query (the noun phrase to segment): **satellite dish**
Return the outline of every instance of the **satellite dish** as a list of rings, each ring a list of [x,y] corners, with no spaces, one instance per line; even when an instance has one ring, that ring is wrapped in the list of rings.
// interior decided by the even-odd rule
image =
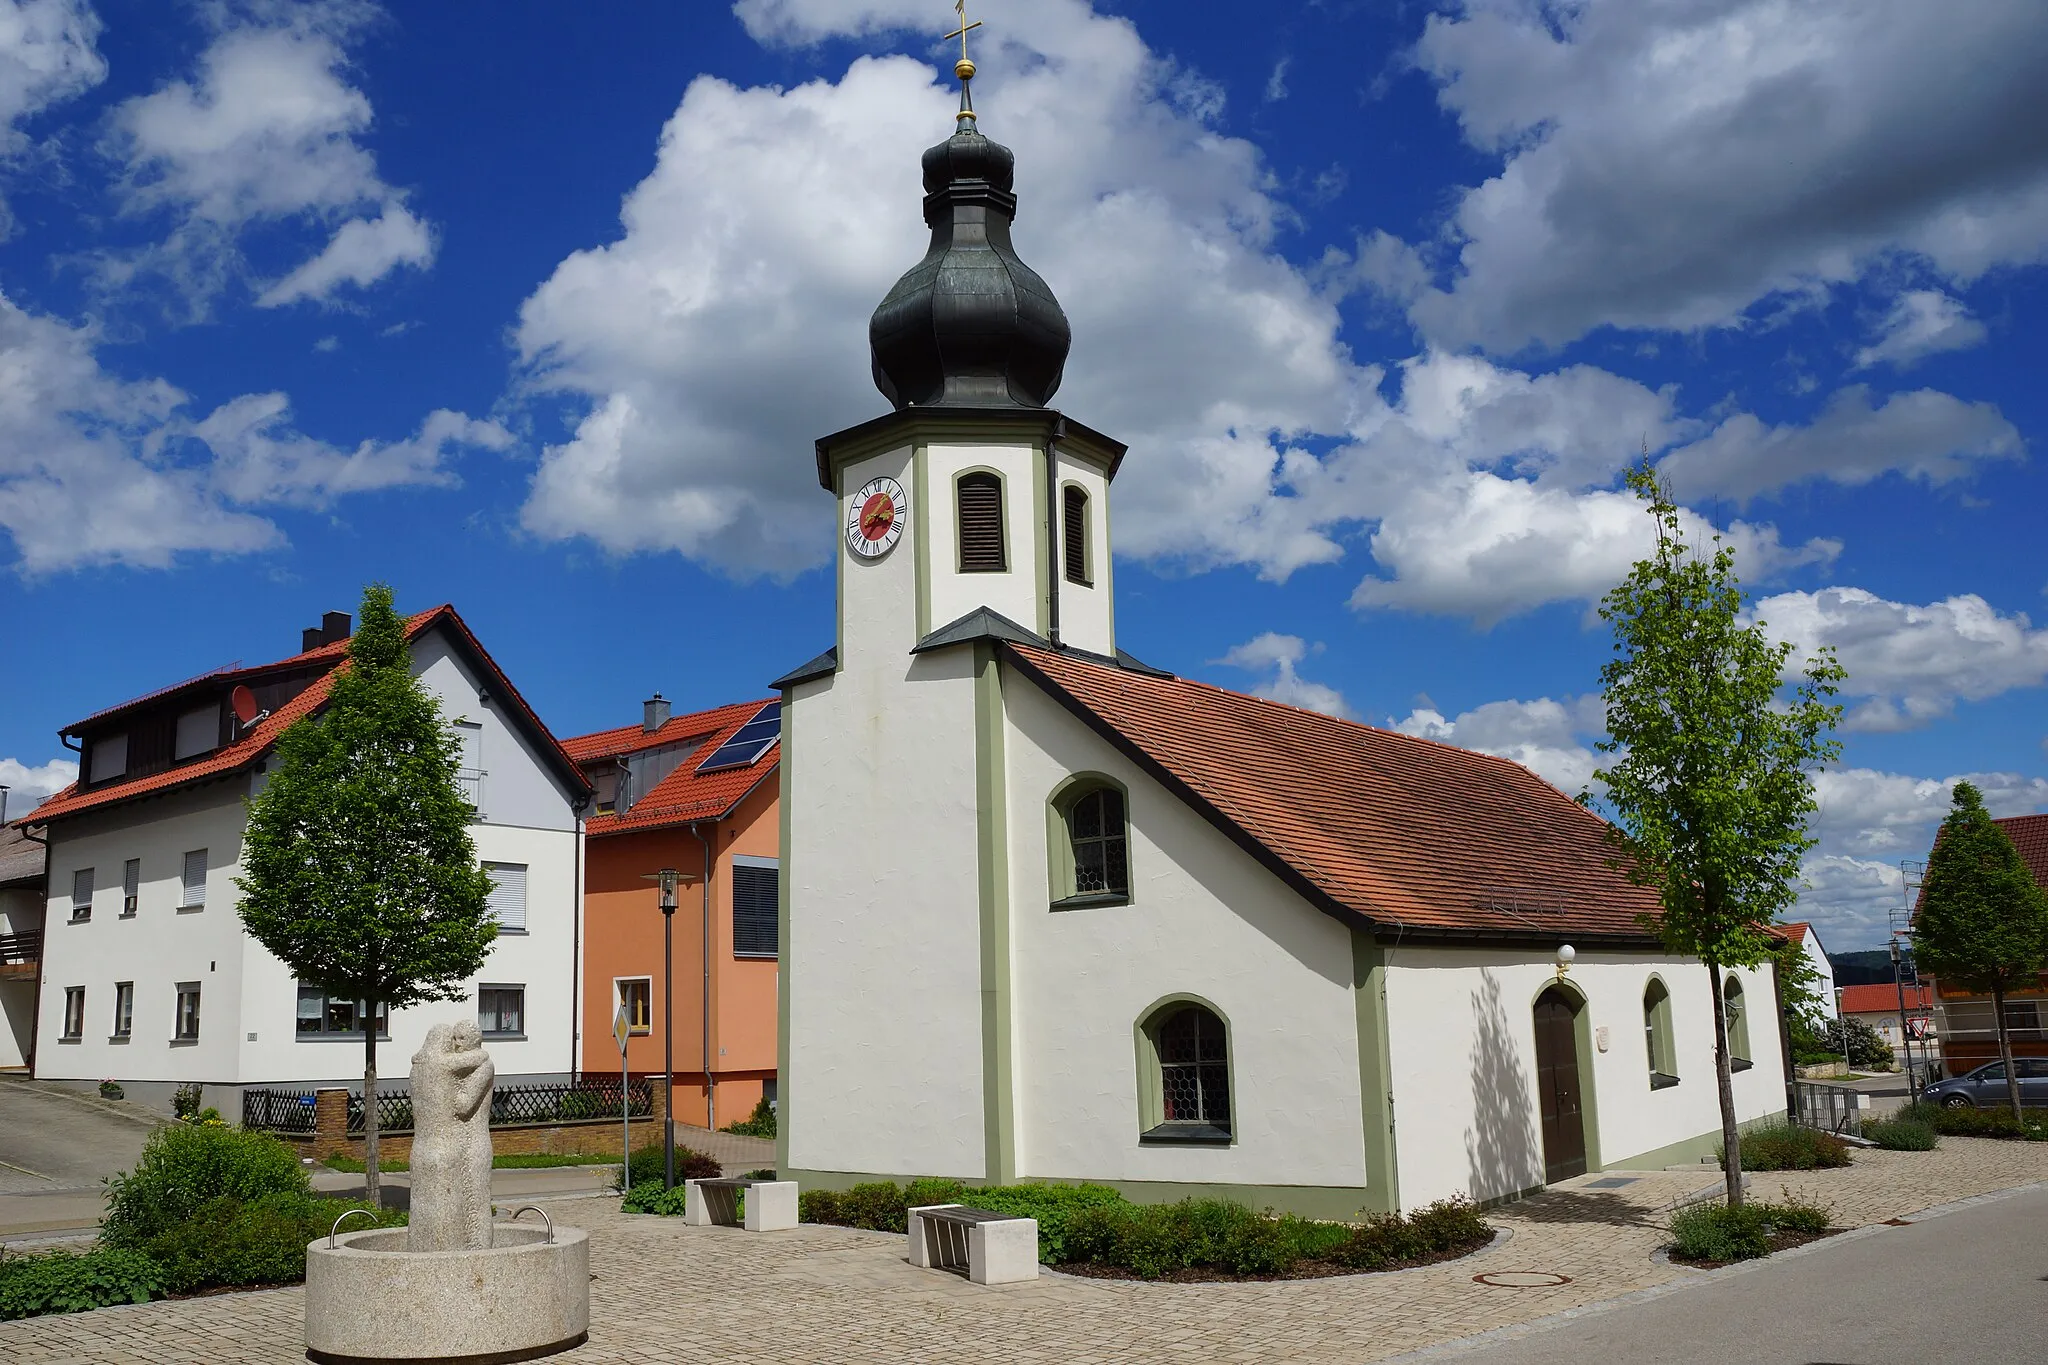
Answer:
[[[230,704],[241,728],[246,730],[265,717],[269,713],[261,709],[251,689],[244,685],[237,685],[230,693]]]

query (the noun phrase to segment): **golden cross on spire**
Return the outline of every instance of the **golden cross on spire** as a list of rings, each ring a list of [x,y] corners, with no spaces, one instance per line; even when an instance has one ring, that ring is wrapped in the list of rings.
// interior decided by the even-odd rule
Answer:
[[[967,33],[982,26],[982,21],[968,22],[966,15],[966,0],[957,0],[954,6],[962,27],[944,36],[948,40],[957,37],[961,40],[961,58],[956,64],[956,75],[963,81],[970,80],[976,70],[968,52]]]

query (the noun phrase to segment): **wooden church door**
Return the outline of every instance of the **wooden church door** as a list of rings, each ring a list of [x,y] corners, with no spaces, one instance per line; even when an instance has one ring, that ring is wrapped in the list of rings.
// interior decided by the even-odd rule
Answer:
[[[1534,1006],[1537,1072],[1536,1082],[1540,1107],[1546,1184],[1586,1173],[1587,1165],[1575,1023],[1577,1013],[1560,990],[1546,990]]]

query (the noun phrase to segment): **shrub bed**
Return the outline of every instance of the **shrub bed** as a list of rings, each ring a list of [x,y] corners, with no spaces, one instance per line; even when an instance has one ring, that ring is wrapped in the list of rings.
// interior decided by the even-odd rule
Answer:
[[[2008,1109],[1948,1108],[1924,1101],[1916,1101],[1900,1109],[1897,1118],[1923,1123],[1939,1135],[1979,1137],[2009,1140],[2048,1141],[2048,1110],[2032,1109],[2022,1110],[2023,1120],[2016,1122]]]
[[[223,1198],[246,1203],[275,1195],[312,1199],[311,1185],[294,1149],[269,1134],[213,1125],[171,1124],[156,1130],[148,1139],[134,1170],[108,1179],[108,1208],[101,1227],[101,1241],[111,1247],[141,1251],[154,1237],[193,1218],[201,1207]]]
[[[1819,1238],[1828,1232],[1831,1209],[1793,1197],[1782,1203],[1747,1203],[1733,1208],[1717,1203],[1698,1204],[1674,1213],[1669,1224],[1673,1239],[1667,1250],[1672,1259],[1690,1264],[1711,1266],[1760,1257]]]
[[[1742,1133],[1739,1148],[1741,1169],[1753,1172],[1847,1167],[1852,1163],[1849,1145],[1832,1135],[1786,1123],[1761,1126]],[[1717,1159],[1725,1166],[1726,1152],[1717,1148]]]
[[[865,1183],[844,1191],[808,1190],[799,1195],[801,1220],[899,1233],[906,1231],[909,1207],[954,1202],[1038,1220],[1041,1262],[1071,1273],[1118,1278],[1191,1279],[1302,1277],[1398,1268],[1467,1254],[1490,1241],[1494,1232],[1464,1200],[1443,1201],[1406,1216],[1380,1216],[1356,1225],[1260,1214],[1241,1204],[1219,1200],[1190,1200],[1170,1205],[1136,1205],[1105,1185],[973,1187],[952,1180],[924,1179],[901,1188],[892,1182]]]
[[[407,1216],[401,1210],[376,1210],[361,1201],[331,1200],[293,1194],[271,1194],[247,1202],[224,1197],[204,1203],[191,1217],[157,1233],[144,1246],[145,1255],[161,1269],[164,1291],[175,1295],[211,1289],[294,1283],[305,1279],[307,1244],[328,1235],[337,1217],[354,1208],[370,1213],[374,1222],[351,1221],[351,1232],[368,1226],[402,1226]]]
[[[776,1111],[764,1097],[758,1103],[748,1118],[727,1126],[723,1131],[738,1135],[772,1138],[777,1137],[777,1124]]]
[[[1895,1151],[1932,1151],[1940,1144],[1936,1130],[1928,1124],[1912,1118],[1894,1118],[1867,1122],[1863,1125],[1862,1135],[1880,1148]]]
[[[101,1248],[82,1253],[59,1251],[11,1257],[0,1250],[0,1320],[83,1311],[117,1304],[146,1302],[164,1291],[163,1272],[151,1258],[134,1250]]]
[[[632,1153],[625,1179],[615,1174],[613,1188],[630,1192],[651,1181],[658,1189],[665,1181],[665,1167],[662,1147],[658,1143],[654,1146],[637,1149]],[[675,1177],[679,1193],[684,1180],[714,1178],[723,1176],[723,1168],[714,1158],[679,1144],[675,1149]],[[679,1203],[675,1213],[680,1214],[682,1210]]]

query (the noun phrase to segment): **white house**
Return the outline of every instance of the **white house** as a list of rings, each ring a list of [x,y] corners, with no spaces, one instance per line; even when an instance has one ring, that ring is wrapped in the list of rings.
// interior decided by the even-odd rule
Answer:
[[[1832,965],[1816,928],[1809,922],[1794,922],[1778,926],[1780,935],[1798,947],[1816,977],[1815,989],[1823,1016],[1837,1019],[1841,1012]]]
[[[33,1057],[35,1039],[34,1022],[45,898],[44,847],[19,830],[0,825],[0,1068],[21,1068]],[[0,808],[4,808],[4,793],[0,793]]]
[[[261,790],[272,745],[290,722],[319,710],[345,654],[350,617],[332,612],[302,640],[303,652],[269,665],[213,673],[90,716],[61,733],[81,753],[79,780],[22,819],[49,840],[48,887],[36,1075],[64,1082],[120,1081],[133,1097],[162,1106],[180,1083],[201,1082],[208,1102],[231,1116],[241,1087],[361,1082],[364,1017],[358,1002],[331,999],[296,982],[284,965],[245,932],[236,910],[246,798]],[[432,1022],[474,1010],[504,1080],[563,1077],[576,1068],[574,1029],[580,894],[581,812],[590,790],[580,773],[451,607],[442,606],[409,618],[412,666],[463,738],[465,788],[480,812],[470,831],[480,859],[493,876],[500,934],[465,1003],[426,1004],[389,1015],[379,1066],[399,1075]],[[261,717],[243,723],[236,701]]]
[[[1046,407],[1068,351],[1066,317],[1010,246],[1012,158],[962,116],[961,131],[924,155],[931,252],[887,297],[870,325],[876,380],[897,411],[818,442],[818,476],[840,505],[837,645],[784,678],[781,1165],[784,1177],[824,1185],[916,1176],[1106,1181],[1147,1200],[1211,1191],[1327,1217],[1416,1205],[1451,1194],[1500,1199],[1588,1170],[1661,1167],[1710,1154],[1718,1138],[1709,973],[1700,963],[1667,955],[1637,919],[1656,902],[1610,869],[1600,820],[1516,764],[1179,679],[1137,661],[1116,647],[1109,495],[1124,447]],[[1768,969],[1730,974],[1736,1102],[1744,1120],[1783,1112],[1785,1090],[1772,981]]]

